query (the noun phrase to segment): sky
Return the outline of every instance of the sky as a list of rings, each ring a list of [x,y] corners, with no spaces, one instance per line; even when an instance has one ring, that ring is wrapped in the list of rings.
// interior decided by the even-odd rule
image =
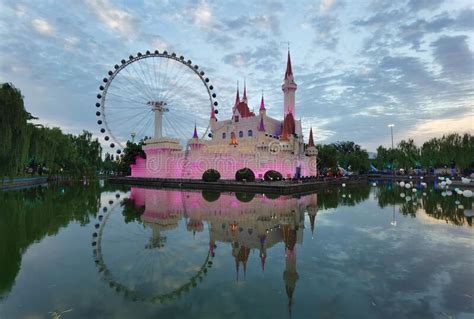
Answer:
[[[412,138],[419,144],[430,138],[451,132],[474,132],[473,112],[474,94],[474,2],[458,0],[386,0],[256,1],[153,1],[149,0],[133,1],[94,0],[76,1],[16,1],[0,0],[0,82],[11,82],[23,92],[26,109],[48,126],[58,126],[70,134],[88,130],[99,136],[95,113],[96,95],[103,76],[124,57],[148,50],[167,50],[189,58],[203,68],[213,84],[218,95],[220,118],[229,118],[234,101],[236,82],[246,80],[250,107],[258,108],[263,89],[268,115],[279,118],[283,115],[283,95],[281,89],[285,69],[288,45],[291,51],[293,71],[298,88],[296,92],[296,118],[302,119],[304,135],[313,127],[316,144],[352,140],[373,152],[378,145],[390,146],[390,130],[386,125],[394,124],[394,141]]]

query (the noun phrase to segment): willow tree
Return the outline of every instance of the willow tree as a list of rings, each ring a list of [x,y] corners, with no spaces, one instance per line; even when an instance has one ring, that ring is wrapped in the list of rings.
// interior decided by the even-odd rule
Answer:
[[[0,86],[0,172],[0,176],[13,176],[18,174],[22,168],[26,160],[29,137],[27,125],[28,114],[24,107],[23,98],[20,91],[11,84],[5,83]]]

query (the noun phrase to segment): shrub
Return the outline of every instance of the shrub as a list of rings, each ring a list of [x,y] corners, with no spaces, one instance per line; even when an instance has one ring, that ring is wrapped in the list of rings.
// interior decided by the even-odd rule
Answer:
[[[220,192],[216,191],[208,191],[204,190],[203,192],[202,190],[202,197],[208,202],[213,202],[219,199],[220,197]]]
[[[282,174],[278,172],[273,170],[268,170],[264,175],[264,180],[267,181],[279,181],[283,179],[283,178]]]
[[[237,199],[241,202],[248,202],[252,201],[255,196],[255,194],[251,193],[241,193],[239,192],[235,194]]]
[[[206,182],[215,182],[219,180],[221,176],[220,177],[220,173],[217,170],[213,169],[209,169],[205,171],[202,176],[202,180]]]
[[[255,175],[253,171],[251,169],[247,168],[242,168],[237,171],[235,175],[235,179],[238,181],[248,181],[252,182],[255,181]]]

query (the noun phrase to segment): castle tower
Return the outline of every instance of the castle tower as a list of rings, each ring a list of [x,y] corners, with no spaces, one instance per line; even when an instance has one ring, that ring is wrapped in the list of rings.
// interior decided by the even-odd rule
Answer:
[[[284,93],[284,117],[286,118],[287,114],[292,113],[295,117],[295,93],[297,86],[294,80],[291,63],[290,51],[288,50],[287,66],[286,69],[284,81],[282,85],[282,90]]]
[[[283,278],[285,283],[285,289],[287,294],[288,302],[288,308],[291,315],[293,301],[293,297],[296,287],[296,283],[299,278],[296,267],[296,245],[295,247],[296,239],[296,230],[288,227],[285,241],[286,246],[285,249],[285,270],[283,274]]]
[[[202,141],[199,138],[196,125],[195,123],[194,129],[193,136],[192,138],[188,140],[188,144],[190,148],[191,149],[195,150],[200,148],[204,145]]]
[[[309,137],[309,141],[306,149],[305,152],[307,156],[317,156],[318,152],[314,142],[312,127],[310,128]]]

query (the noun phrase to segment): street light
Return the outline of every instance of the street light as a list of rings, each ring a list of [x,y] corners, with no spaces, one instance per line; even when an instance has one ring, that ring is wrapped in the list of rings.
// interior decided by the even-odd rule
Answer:
[[[393,127],[396,125],[392,124],[389,124],[388,127],[390,127],[391,135],[391,141],[392,157],[393,155],[394,144],[393,139]],[[395,179],[395,169],[393,163],[394,165],[394,161],[392,158],[392,167],[393,175],[393,179]]]
[[[397,222],[395,218],[395,204],[393,204],[393,208],[392,221],[389,223],[393,226],[397,226]]]
[[[391,133],[391,143],[392,151],[394,147],[393,136],[393,127],[396,125],[392,124],[389,124],[388,127],[390,127]]]

